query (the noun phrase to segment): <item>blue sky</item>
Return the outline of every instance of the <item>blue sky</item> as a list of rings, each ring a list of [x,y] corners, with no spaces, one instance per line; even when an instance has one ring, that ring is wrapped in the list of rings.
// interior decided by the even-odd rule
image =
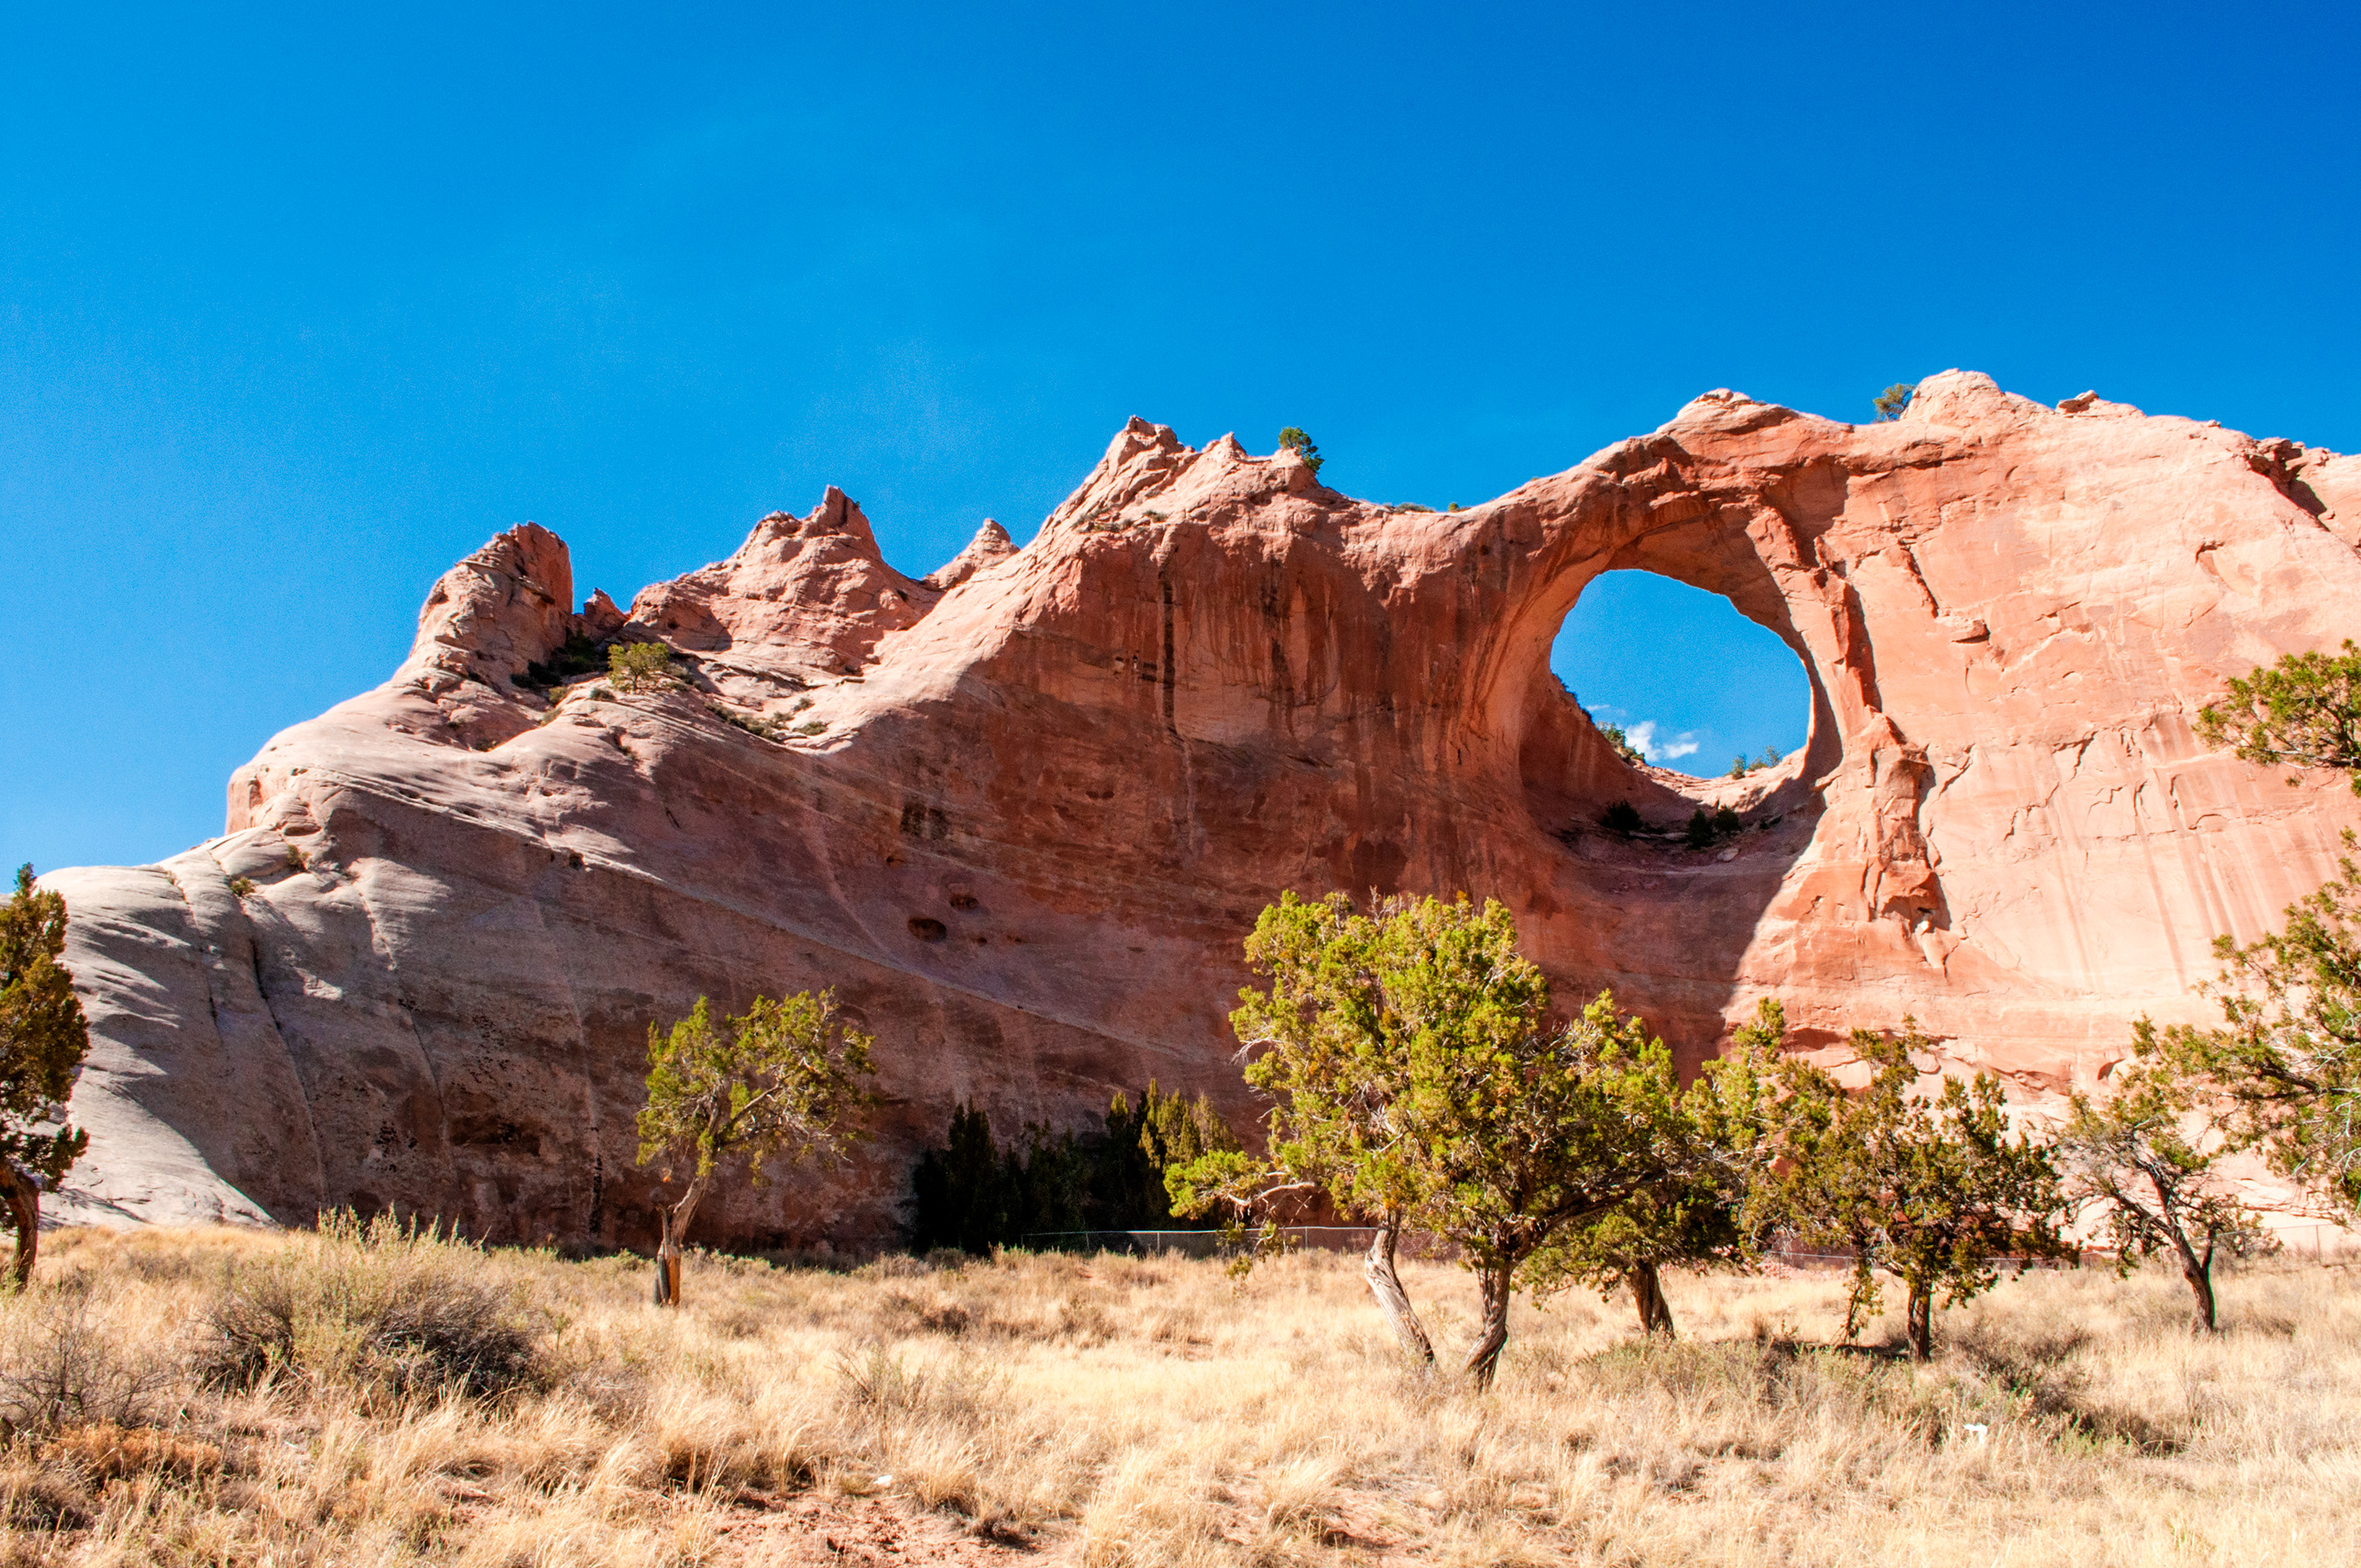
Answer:
[[[1782,756],[1805,744],[1810,718],[1810,687],[1801,662],[1773,632],[1743,618],[1726,598],[1648,573],[1616,570],[1592,580],[1562,627],[1554,650],[1553,667],[1597,721],[1624,729],[1627,739],[1653,763],[1695,774],[1720,775],[1741,756],[1760,763],[1766,749]]]
[[[1315,433],[1340,488],[1373,499],[1473,503],[1656,423],[1716,385],[1850,419],[1886,383],[1962,365],[2044,400],[2081,391],[2353,451],[2361,442],[2356,23],[2349,7],[1642,6],[220,8],[10,5],[0,49],[0,505],[17,628],[1,678],[0,858],[42,864],[152,859],[219,831],[225,776],[274,731],[382,678],[400,659],[432,578],[497,529],[536,519],[570,541],[580,587],[631,591],[728,553],[764,510],[807,508],[831,481],[862,500],[898,565],[931,569],[989,513],[1027,537],[1131,413],[1267,450],[1290,422]],[[1644,697],[1665,734],[1708,726],[1674,692]],[[1635,707],[1589,667],[1570,675],[1588,702]]]

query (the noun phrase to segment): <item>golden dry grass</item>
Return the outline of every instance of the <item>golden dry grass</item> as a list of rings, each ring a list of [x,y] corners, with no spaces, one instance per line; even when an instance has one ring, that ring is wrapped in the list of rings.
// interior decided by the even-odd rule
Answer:
[[[1315,1254],[1267,1264],[1238,1288],[1210,1262],[1042,1256],[937,1269],[900,1257],[845,1272],[693,1258],[683,1310],[650,1308],[644,1263],[450,1249],[408,1263],[424,1278],[489,1284],[536,1334],[535,1375],[489,1398],[422,1392],[337,1343],[245,1391],[206,1391],[194,1370],[220,1360],[206,1326],[233,1274],[335,1272],[337,1243],[311,1235],[158,1231],[54,1237],[35,1291],[0,1303],[0,1396],[78,1358],[82,1407],[24,1427],[0,1451],[6,1563],[686,1563],[1039,1561],[1089,1565],[1411,1563],[2314,1564],[2353,1561],[2361,1472],[2361,1273],[2349,1266],[2274,1263],[2224,1281],[2225,1333],[2191,1340],[2180,1285],[2167,1275],[2035,1274],[1940,1320],[1945,1349],[1930,1367],[1828,1346],[1842,1315],[1838,1277],[1670,1278],[1681,1343],[1636,1343],[1626,1306],[1578,1296],[1519,1310],[1499,1387],[1482,1395],[1403,1365],[1347,1259]],[[1473,1327],[1473,1284],[1454,1268],[1411,1265],[1409,1281],[1445,1338]]]

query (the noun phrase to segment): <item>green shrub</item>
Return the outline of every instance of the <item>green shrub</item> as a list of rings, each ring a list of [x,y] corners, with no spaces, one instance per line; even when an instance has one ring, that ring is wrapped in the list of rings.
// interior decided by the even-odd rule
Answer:
[[[573,676],[595,673],[605,666],[596,644],[577,629],[570,631],[564,644],[551,653],[546,661],[530,663],[515,684],[532,688],[544,690],[558,686]]]
[[[1712,817],[1701,807],[1697,807],[1685,828],[1684,840],[1686,847],[1694,850],[1702,850],[1711,847],[1715,840]]]
[[[1872,399],[1878,420],[1882,422],[1896,419],[1906,408],[1916,391],[1916,383],[1894,383]]]
[[[976,1255],[1051,1234],[1162,1228],[1173,1223],[1164,1173],[1212,1151],[1240,1149],[1240,1142],[1202,1094],[1192,1102],[1151,1082],[1137,1102],[1119,1092],[1105,1115],[1103,1132],[1055,1134],[1041,1124],[1027,1124],[1021,1144],[1001,1149],[994,1141],[986,1113],[971,1104],[954,1107],[944,1147],[926,1150],[913,1174],[910,1229],[914,1247],[921,1253],[949,1247]]]
[[[208,1316],[198,1360],[199,1378],[210,1387],[241,1389],[288,1379],[357,1392],[368,1399],[395,1401],[452,1389],[482,1399],[534,1386],[542,1379],[540,1347],[544,1323],[527,1303],[521,1287],[488,1279],[489,1262],[478,1246],[381,1215],[365,1223],[343,1211],[324,1215],[318,1234],[236,1267]]]
[[[68,1124],[68,1101],[90,1047],[87,1020],[65,964],[67,907],[61,894],[36,886],[31,864],[18,867],[14,894],[0,903],[0,1223],[16,1234],[15,1255],[8,1276],[18,1290],[27,1287],[37,1258],[39,1237],[39,1197],[45,1187],[53,1190],[87,1146],[88,1133]]]
[[[1708,849],[1740,833],[1744,824],[1733,808],[1724,806],[1709,815],[1700,806],[1693,814],[1684,831],[1685,846],[1695,850]]]
[[[1643,826],[1642,819],[1634,806],[1629,801],[1618,801],[1605,809],[1600,816],[1601,825],[1611,831],[1627,836],[1639,831]]]
[[[739,713],[720,704],[708,703],[708,710],[724,723],[763,740],[777,740],[789,731],[784,718],[758,716],[750,717]]]

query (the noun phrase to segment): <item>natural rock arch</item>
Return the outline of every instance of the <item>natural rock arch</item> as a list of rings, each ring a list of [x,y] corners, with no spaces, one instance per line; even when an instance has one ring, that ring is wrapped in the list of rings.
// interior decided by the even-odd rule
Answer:
[[[94,1136],[75,1201],[130,1217],[309,1216],[359,1197],[503,1239],[647,1240],[651,1190],[631,1144],[645,1026],[689,1005],[829,984],[879,1046],[882,1135],[851,1171],[741,1193],[700,1214],[698,1240],[861,1239],[890,1234],[914,1153],[968,1099],[1010,1130],[1027,1119],[1074,1125],[1151,1076],[1251,1116],[1224,1025],[1245,928],[1279,889],[1467,892],[1513,905],[1532,954],[1568,989],[1610,984],[1694,1062],[1763,992],[1779,991],[1809,1044],[1915,1011],[1953,1066],[1993,1065],[2037,1101],[2121,1054],[2131,1017],[2195,1016],[2212,934],[2255,935],[2327,873],[2354,800],[2198,751],[2187,718],[2232,673],[2340,635],[2361,590],[2355,461],[2083,399],[2049,410],[1958,373],[1929,378],[1898,422],[1850,427],[1712,392],[1662,428],[1471,510],[1440,514],[1350,500],[1290,453],[1256,458],[1227,437],[1197,450],[1138,420],[1022,551],[988,528],[955,567],[921,581],[886,565],[858,507],[833,489],[809,515],[767,517],[728,561],[575,616],[565,546],[531,526],[502,535],[436,585],[412,657],[389,683],[275,739],[233,779],[225,836],[156,867],[58,872],[94,1049],[74,1110]],[[1549,641],[1587,580],[1628,565],[1719,592],[1798,652],[1814,691],[1809,742],[1780,771],[1748,781],[1653,782],[1664,817],[1724,797],[1769,828],[1708,853],[1620,842],[1589,830],[1612,761],[1547,673]],[[517,682],[572,631],[675,638],[693,658],[686,689],[609,701],[578,690],[554,711]]]

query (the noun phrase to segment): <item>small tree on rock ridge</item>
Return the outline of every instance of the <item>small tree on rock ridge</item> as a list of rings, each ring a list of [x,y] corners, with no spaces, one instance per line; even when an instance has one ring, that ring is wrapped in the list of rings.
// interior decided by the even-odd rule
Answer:
[[[1645,765],[1646,757],[1631,740],[1626,731],[1620,726],[1612,724],[1597,725],[1601,736],[1619,757],[1627,763],[1635,767]]]
[[[646,1107],[638,1114],[639,1164],[667,1160],[659,1174],[667,1186],[678,1178],[677,1196],[664,1203],[654,1299],[661,1305],[677,1304],[681,1290],[681,1240],[701,1200],[728,1165],[742,1163],[750,1180],[762,1183],[766,1164],[842,1157],[849,1145],[867,1137],[851,1120],[875,1099],[857,1080],[870,1073],[871,1038],[841,1024],[830,991],[777,1000],[757,997],[746,1012],[714,1028],[705,997],[667,1035],[650,1025]]]
[[[1320,455],[1316,445],[1302,429],[1296,427],[1286,427],[1279,434],[1280,450],[1295,452],[1303,461],[1316,478],[1324,459]]]
[[[1915,383],[1894,383],[1872,399],[1878,420],[1882,422],[1896,419],[1906,408],[1916,389]]]
[[[659,686],[669,674],[673,658],[671,647],[660,641],[616,644],[609,650],[609,677],[622,690],[636,692]]]

